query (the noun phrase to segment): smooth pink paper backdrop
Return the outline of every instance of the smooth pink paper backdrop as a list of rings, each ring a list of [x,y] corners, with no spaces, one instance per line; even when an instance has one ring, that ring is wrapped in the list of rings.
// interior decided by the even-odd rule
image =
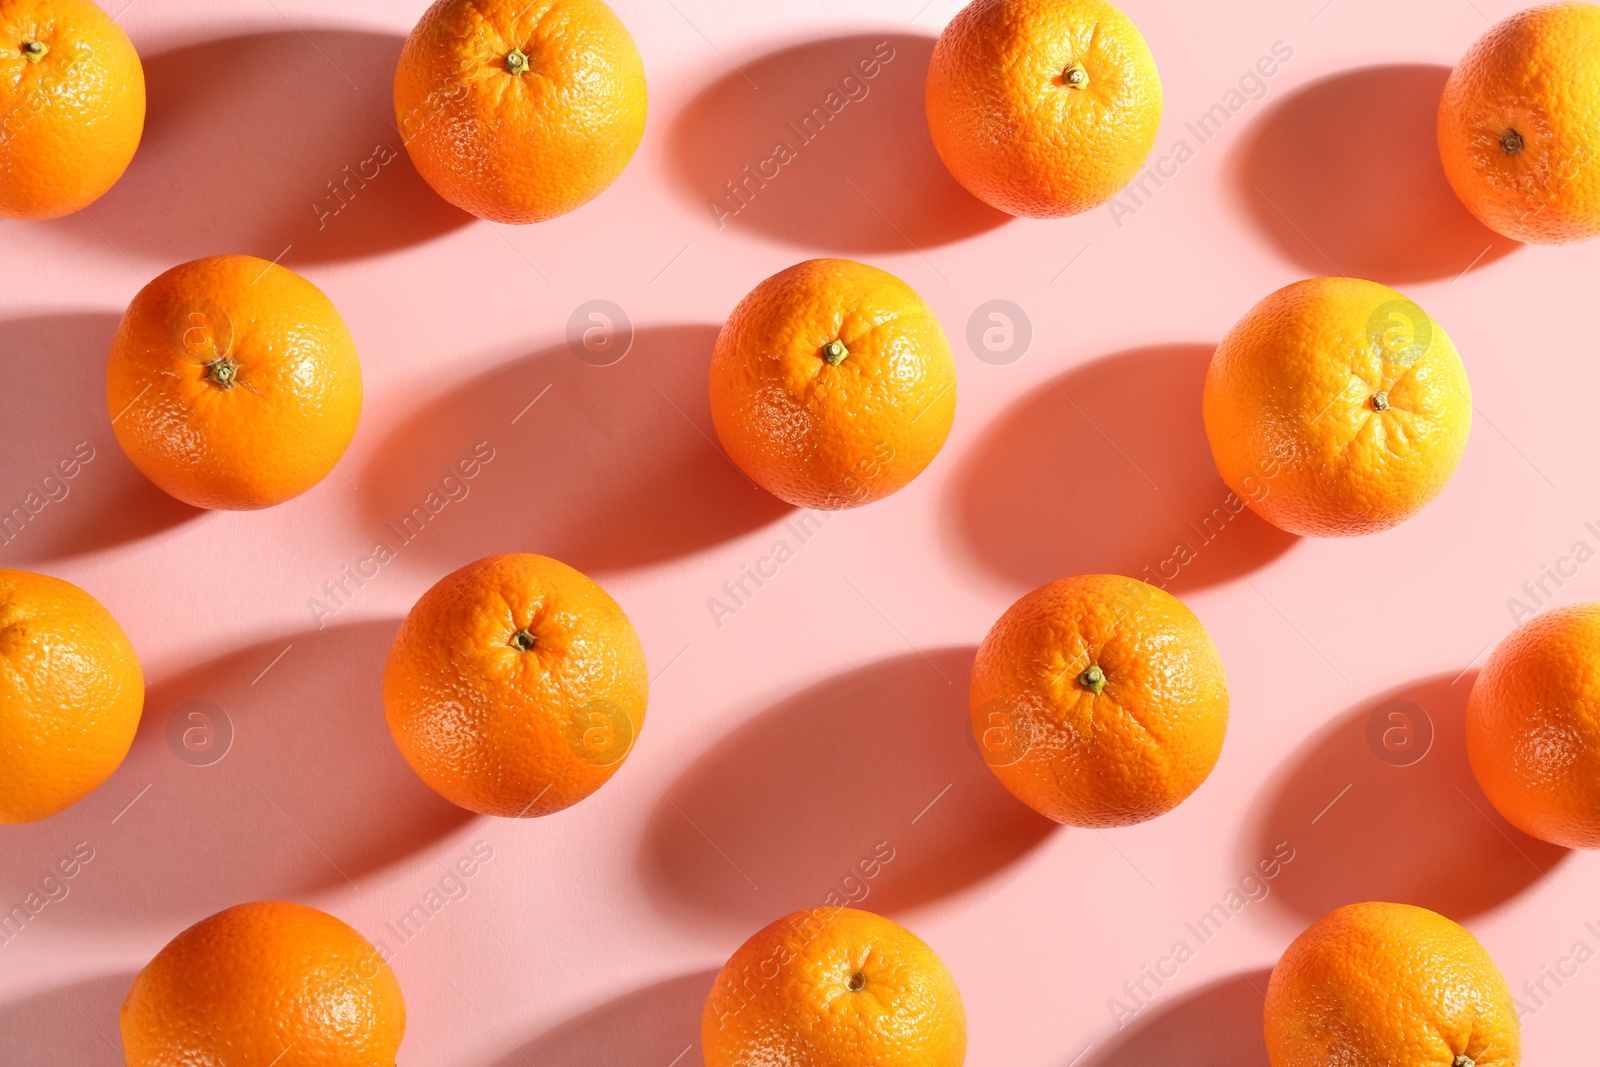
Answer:
[[[126,764],[99,792],[55,820],[0,831],[0,906],[8,910],[81,841],[95,856],[0,954],[0,1064],[118,1064],[116,1009],[142,963],[188,923],[245,899],[294,898],[331,911],[391,948],[410,1012],[402,1063],[458,1067],[698,1063],[698,1010],[715,970],[740,941],[771,918],[847,889],[927,939],[961,984],[975,1065],[1262,1065],[1261,992],[1278,952],[1324,909],[1360,899],[1412,900],[1462,920],[1485,942],[1525,1006],[1526,1063],[1590,1059],[1600,966],[1576,962],[1600,943],[1597,863],[1522,837],[1489,808],[1464,762],[1460,717],[1476,664],[1512,627],[1510,599],[1560,565],[1554,603],[1600,598],[1600,565],[1561,562],[1579,541],[1600,550],[1600,498],[1593,460],[1594,306],[1600,247],[1518,248],[1479,228],[1449,196],[1432,144],[1432,113],[1448,69],[1509,0],[1127,0],[1161,67],[1167,114],[1140,201],[1055,223],[1007,220],[967,197],[937,165],[921,116],[921,84],[933,39],[958,0],[618,1],[651,77],[651,125],[631,168],[598,202],[552,223],[512,230],[469,219],[437,200],[395,149],[388,78],[420,2],[138,0],[120,17],[147,64],[151,111],[143,147],[121,184],[77,218],[0,227],[5,284],[0,300],[0,506],[19,504],[82,441],[96,457],[0,553],[0,565],[46,570],[86,587],[119,617],[139,650],[150,687],[144,727]],[[998,788],[964,733],[965,684],[973,648],[1012,599],[1055,576],[1160,567],[1224,498],[1199,425],[1200,380],[1212,345],[1261,296],[1299,277],[1334,272],[1397,284],[1451,332],[1470,371],[1477,407],[1465,461],[1445,494],[1400,530],[1352,541],[1294,541],[1245,514],[1199,551],[1171,585],[1208,624],[1229,668],[1234,717],[1216,773],[1181,809],[1146,825],[1106,833],[1049,826]],[[378,677],[398,618],[447,569],[509,549],[551,553],[596,576],[635,620],[655,676],[648,722],[626,766],[602,792],[565,814],[521,823],[467,817],[428,793],[393,750],[382,721]],[[102,361],[122,308],[145,281],[180,260],[225,251],[277,257],[324,288],[347,318],[362,354],[368,395],[361,430],[335,476],[266,514],[198,514],[161,497],[120,456],[103,409]],[[942,457],[898,497],[810,525],[751,487],[715,449],[705,394],[707,354],[725,313],[763,276],[820,253],[863,258],[908,279],[940,314],[958,355],[958,421]],[[894,58],[735,216],[708,206],[826,96],[885,41]],[[628,356],[608,368],[581,363],[564,342],[573,309],[598,298],[625,308],[636,334]],[[1433,722],[1433,748],[1409,768],[1379,761],[1365,739],[1370,712],[1389,699],[1408,699]],[[991,299],[1014,302],[1031,321],[1032,346],[1006,366],[981,361],[967,343],[969,317]],[[168,746],[169,720],[191,700],[225,711],[236,736],[220,763],[191,767]],[[387,526],[419,504],[483,441],[493,460],[405,547]],[[794,552],[732,615],[707,604],[781,542]],[[367,560],[380,539],[397,552],[335,615],[309,604]],[[449,899],[402,945],[389,929],[444,881]],[[1111,1001],[1140,981],[1154,995],[1119,1028]],[[1295,857],[1269,882],[1242,882],[1282,841]],[[1228,96],[1279,41],[1293,56]],[[374,176],[331,216],[345,169]],[[493,856],[459,884],[445,877],[474,847]],[[1219,103],[1229,118],[1204,141],[1188,125]],[[1217,904],[1227,919],[1203,944],[1189,926]],[[882,847],[894,854],[869,882],[846,879]]]

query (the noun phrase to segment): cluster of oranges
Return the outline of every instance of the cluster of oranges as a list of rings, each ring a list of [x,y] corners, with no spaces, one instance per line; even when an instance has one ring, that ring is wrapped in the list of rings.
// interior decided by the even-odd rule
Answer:
[[[1202,415],[1221,478],[1267,521],[1298,535],[1349,536],[1384,530],[1417,513],[1445,487],[1464,451],[1473,407],[1463,363],[1444,329],[1394,289],[1354,278],[1320,278],[1289,285],[1256,305],[1218,346],[1205,383]],[[419,776],[451,802],[481,814],[532,818],[589,797],[618,769],[644,722],[649,687],[643,651],[624,610],[590,578],[547,557],[513,553],[483,559],[441,579],[410,611],[394,641],[381,686],[393,740]],[[994,773],[1017,798],[1053,821],[1092,827],[1126,826],[1171,811],[1207,779],[1221,752],[1229,710],[1224,664],[1200,621],[1172,594],[1128,577],[1095,574],[1056,581],[1023,596],[989,630],[971,672],[971,730]],[[248,256],[219,256],[172,267],[136,295],[115,335],[106,370],[107,415],[127,456],[155,485],[198,508],[268,508],[307,491],[331,471],[358,428],[362,378],[355,344],[331,301],[292,271]],[[830,509],[864,506],[909,484],[940,452],[955,417],[956,371],[942,326],[910,286],[873,266],[822,258],[764,280],[732,312],[710,358],[709,387],[715,429],[728,455],[753,481],[794,506]],[[647,108],[643,64],[625,26],[601,0],[437,0],[408,37],[394,81],[395,118],[415,167],[446,201],[497,223],[535,223],[579,208],[619,176],[642,138]],[[1105,203],[1139,171],[1156,137],[1163,98],[1154,60],[1137,28],[1107,0],[973,0],[943,31],[927,73],[926,114],[939,157],[972,194],[1013,215],[1059,218]],[[225,910],[178,935],[139,975],[121,1013],[125,1053],[131,1065],[393,1065],[405,1015],[395,977],[356,931],[313,908],[265,901]],[[1443,917],[1405,904],[1358,903],[1330,912],[1288,947],[1268,987],[1264,1032],[1274,1067],[1515,1067],[1521,1054],[1516,1016],[1504,979],[1472,935]],[[702,1049],[710,1066],[961,1065],[967,1034],[957,985],[931,949],[904,928],[872,914],[830,906],[784,916],[749,939],[718,976],[702,1016]],[[1521,242],[1558,243],[1600,235],[1600,5],[1561,2],[1514,15],[1479,40],[1450,79],[1438,114],[1438,146],[1452,187],[1483,223]],[[89,594],[51,576],[0,570],[0,824],[50,818],[108,779],[130,749],[145,697],[134,649],[115,621]],[[0,217],[46,220],[78,210],[114,185],[138,148],[146,108],[141,63],[126,35],[89,0],[0,0]],[[1494,653],[1471,693],[1466,728],[1471,765],[1489,799],[1519,829],[1565,847],[1600,847],[1600,604],[1554,611],[1523,626]]]

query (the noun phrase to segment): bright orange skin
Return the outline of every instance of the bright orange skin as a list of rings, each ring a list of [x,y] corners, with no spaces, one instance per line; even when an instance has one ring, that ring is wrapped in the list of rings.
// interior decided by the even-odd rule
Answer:
[[[0,217],[31,220],[54,219],[82,209],[108,191],[127,169],[141,141],[146,109],[145,79],[139,56],[123,30],[91,0],[0,0]],[[22,50],[22,41],[37,41],[47,49],[34,62]]]
[[[1569,848],[1600,848],[1600,604],[1590,603],[1555,609],[1523,624],[1495,649],[1474,684],[1466,715],[1467,750],[1474,774],[1488,799],[1507,820],[1534,837]]]
[[[616,602],[592,580],[562,562],[531,554],[507,554],[484,558],[449,575],[427,592],[407,614],[389,654],[383,685],[386,718],[398,748],[420,777],[447,800],[476,813],[506,817],[535,817],[559,811],[589,796],[617,771],[644,723],[649,681],[643,651],[633,626]],[[528,651],[514,646],[515,635],[525,629],[536,639]]]
[[[204,919],[175,937],[137,976],[120,1013],[123,1046],[129,1067],[234,1067],[245,1064],[280,1067],[393,1067],[405,1030],[405,1010],[398,982],[378,951],[355,930],[330,914],[296,903],[268,901],[238,905]]]
[[[974,195],[1010,215],[1053,218],[1081,213],[1107,202],[1136,175],[1154,144],[1162,112],[1162,91],[1155,63],[1138,28],[1107,0],[974,0],[951,20],[935,45],[925,89],[925,108],[934,146],[954,177]],[[1070,84],[1067,73],[1075,68],[1085,75],[1081,85]]]
[[[145,688],[135,651],[120,626],[97,600],[67,581],[27,571],[0,569],[0,824],[26,823],[51,817],[83,798],[103,783],[120,766],[130,748],[142,715]]]
[[[1056,822],[1085,827],[1123,826],[1150,819],[1176,807],[1206,780],[1220,755],[1227,724],[1229,702],[1222,660],[1201,622],[1177,598],[1149,584],[1117,575],[1085,575],[1049,583],[1027,594],[1010,607],[985,637],[975,660],[970,689],[971,726],[981,752],[1000,781],[1024,803]],[[1093,666],[1099,666],[1106,683],[1097,694],[1081,677]]]
[[[602,0],[436,0],[413,29],[402,51],[393,87],[397,124],[416,169],[445,200],[478,217],[505,224],[531,224],[565,214],[595,198],[621,174],[642,138],[648,106],[643,62],[624,24]],[[529,61],[524,73],[511,73],[506,58],[519,48]]]
[[[908,285],[882,270],[849,260],[819,259],[800,263],[763,281],[735,308],[716,342],[710,366],[710,404],[715,429],[728,454],[750,479],[787,503],[812,509],[843,509],[882,499],[904,487],[933,461],[949,435],[956,405],[956,375],[948,340],[932,311]],[[827,362],[823,347],[841,341],[848,352],[837,365]]]
[[[1204,422],[1217,469],[1229,487],[1267,521],[1290,533],[1315,536],[1353,536],[1389,529],[1421,510],[1447,485],[1465,449],[1472,413],[1470,386],[1457,351],[1443,329],[1416,306],[1385,285],[1349,278],[1320,278],[1293,283],[1262,300],[1223,339],[1210,364],[1203,395]],[[1379,393],[1388,407],[1378,411]]]
[[[966,1057],[966,1017],[955,982],[937,955],[910,931],[873,913],[846,908],[820,907],[788,915],[757,932],[735,952],[716,977],[702,1016],[701,1047],[706,1067],[959,1067]],[[849,988],[854,975],[860,988]]]
[[[1273,971],[1267,990],[1264,1024],[1269,1061],[1275,1067],[1454,1067],[1463,1055],[1478,1067],[1516,1067],[1520,1061],[1520,1031],[1515,1006],[1504,978],[1480,943],[1464,928],[1429,910],[1404,904],[1360,903],[1338,908],[1319,919],[1289,946]]]
[[[1446,175],[1462,202],[1485,225],[1509,238],[1528,243],[1552,244],[1586,240],[1600,233],[1600,74],[1594,58],[1600,54],[1600,4],[1571,1],[1529,8],[1498,23],[1474,44],[1451,75],[1442,97],[1437,124],[1438,145]]]
[[[362,404],[361,370],[354,343],[339,313],[321,291],[292,271],[249,256],[228,255],[192,261],[163,273],[138,293],[125,314],[112,345],[106,376],[108,409],[116,437],[133,464],[166,493],[199,508],[243,510],[271,507],[307,491],[330,473],[354,436]],[[237,363],[237,378],[229,388],[210,380],[220,359]]]

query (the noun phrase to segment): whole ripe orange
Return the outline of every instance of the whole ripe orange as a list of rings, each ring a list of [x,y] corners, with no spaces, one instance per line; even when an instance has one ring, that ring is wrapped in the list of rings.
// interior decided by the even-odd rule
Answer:
[[[729,456],[750,479],[783,500],[800,507],[837,510],[872,502],[900,490],[927,467],[942,447],[953,423],[956,399],[955,369],[947,338],[932,311],[908,285],[885,271],[849,260],[819,259],[797,264],[763,281],[737,305],[716,342],[709,372],[711,411],[715,429]]]
[[[242,904],[210,916],[179,934],[139,973],[121,1009],[120,1026],[128,1067],[230,1067],[244,1064],[281,1067],[392,1067],[405,1030],[405,1010],[398,982],[377,949],[351,927],[331,915],[300,904],[270,901]]]
[[[961,998],[951,975],[933,950],[904,927],[872,913],[848,908],[818,907],[788,915],[757,932],[735,952],[718,974],[702,1014],[701,1043],[706,1067],[856,1067],[961,1067],[966,1055],[966,1024]]]
[[[1259,302],[1223,339],[1210,363],[1203,394],[1204,421],[1216,467],[1229,488],[1269,522],[1293,534],[1320,536],[1358,536],[1390,528],[1418,512],[1446,486],[1465,450],[1472,414],[1470,387],[1458,353],[1444,330],[1416,305],[1385,285],[1349,278],[1320,278],[1293,283]]]
[[[1517,1011],[1504,978],[1480,943],[1465,929],[1432,911],[1404,904],[1363,903],[1344,906],[1325,915],[1294,940],[1274,968],[1267,991],[1263,1026],[1271,1067],[1517,1067],[1520,1060],[1520,1032]]]
[[[0,0],[0,216],[15,219],[52,219],[80,210],[104,194],[123,174],[141,142],[146,107],[145,81],[140,59],[128,37],[103,10],[89,0]]]
[[[934,48],[925,90],[925,109],[934,145],[953,176],[974,195],[1009,214],[1049,219],[1080,213],[1107,202],[1136,175],[1154,144],[1162,112],[1162,92],[1155,62],[1140,32],[1118,8],[1105,0],[974,0],[950,21]]]
[[[420,777],[447,800],[479,814],[531,818],[559,811],[587,797],[607,781],[629,753],[645,718],[649,682],[643,652],[633,626],[616,602],[592,580],[562,562],[532,554],[504,554],[481,559],[441,579],[408,613],[390,650],[383,685],[386,718],[398,748]]]
[[[1228,719],[1228,695],[1222,661],[1202,623],[1177,598],[1152,585],[1117,575],[1086,575],[1052,582],[1027,594],[1009,608],[984,638],[974,664],[970,689],[971,728],[983,756],[1001,782],[1024,803],[1057,822],[1086,827],[1122,826],[1152,818],[1177,806],[1205,781],[1220,755]]]
[[[1522,242],[1548,244],[1585,240],[1600,234],[1600,78],[1595,75],[1595,57],[1600,54],[1600,4],[1569,1],[1530,8],[1501,21],[1474,44],[1451,75],[1441,99],[1436,136],[1446,175],[1460,199],[1481,222],[1499,233]]]
[[[145,688],[135,651],[120,626],[97,600],[72,584],[50,576],[0,568],[0,824],[29,823],[55,815],[95,790],[119,767],[132,744],[142,713]]]
[[[1600,604],[1590,603],[1555,609],[1525,623],[1497,647],[1474,683],[1466,715],[1467,752],[1475,775],[1487,798],[1506,819],[1528,834],[1568,848],[1600,848]]]
[[[602,0],[436,0],[407,37],[393,84],[397,125],[416,169],[444,199],[472,214],[501,224],[536,223],[571,211],[597,196],[622,173],[643,136],[648,96],[642,60],[624,24]]]
[[[250,256],[228,255],[196,260],[168,270],[142,289],[127,309],[113,342],[106,374],[108,409],[117,440],[132,462],[155,484],[178,499],[201,508],[247,510],[274,506],[307,491],[330,473],[355,434],[362,403],[361,370],[354,343],[339,313],[321,291],[292,271]]]

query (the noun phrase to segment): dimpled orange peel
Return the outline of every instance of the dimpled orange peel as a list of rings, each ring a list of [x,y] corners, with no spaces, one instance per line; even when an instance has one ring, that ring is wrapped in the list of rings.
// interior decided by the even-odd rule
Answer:
[[[589,796],[612,776],[629,753],[645,718],[648,684],[644,654],[632,625],[617,603],[593,581],[562,562],[531,554],[504,554],[481,559],[439,580],[408,613],[392,646],[383,680],[385,714],[397,747],[424,782],[453,803],[483,815],[531,817],[557,812]]]

